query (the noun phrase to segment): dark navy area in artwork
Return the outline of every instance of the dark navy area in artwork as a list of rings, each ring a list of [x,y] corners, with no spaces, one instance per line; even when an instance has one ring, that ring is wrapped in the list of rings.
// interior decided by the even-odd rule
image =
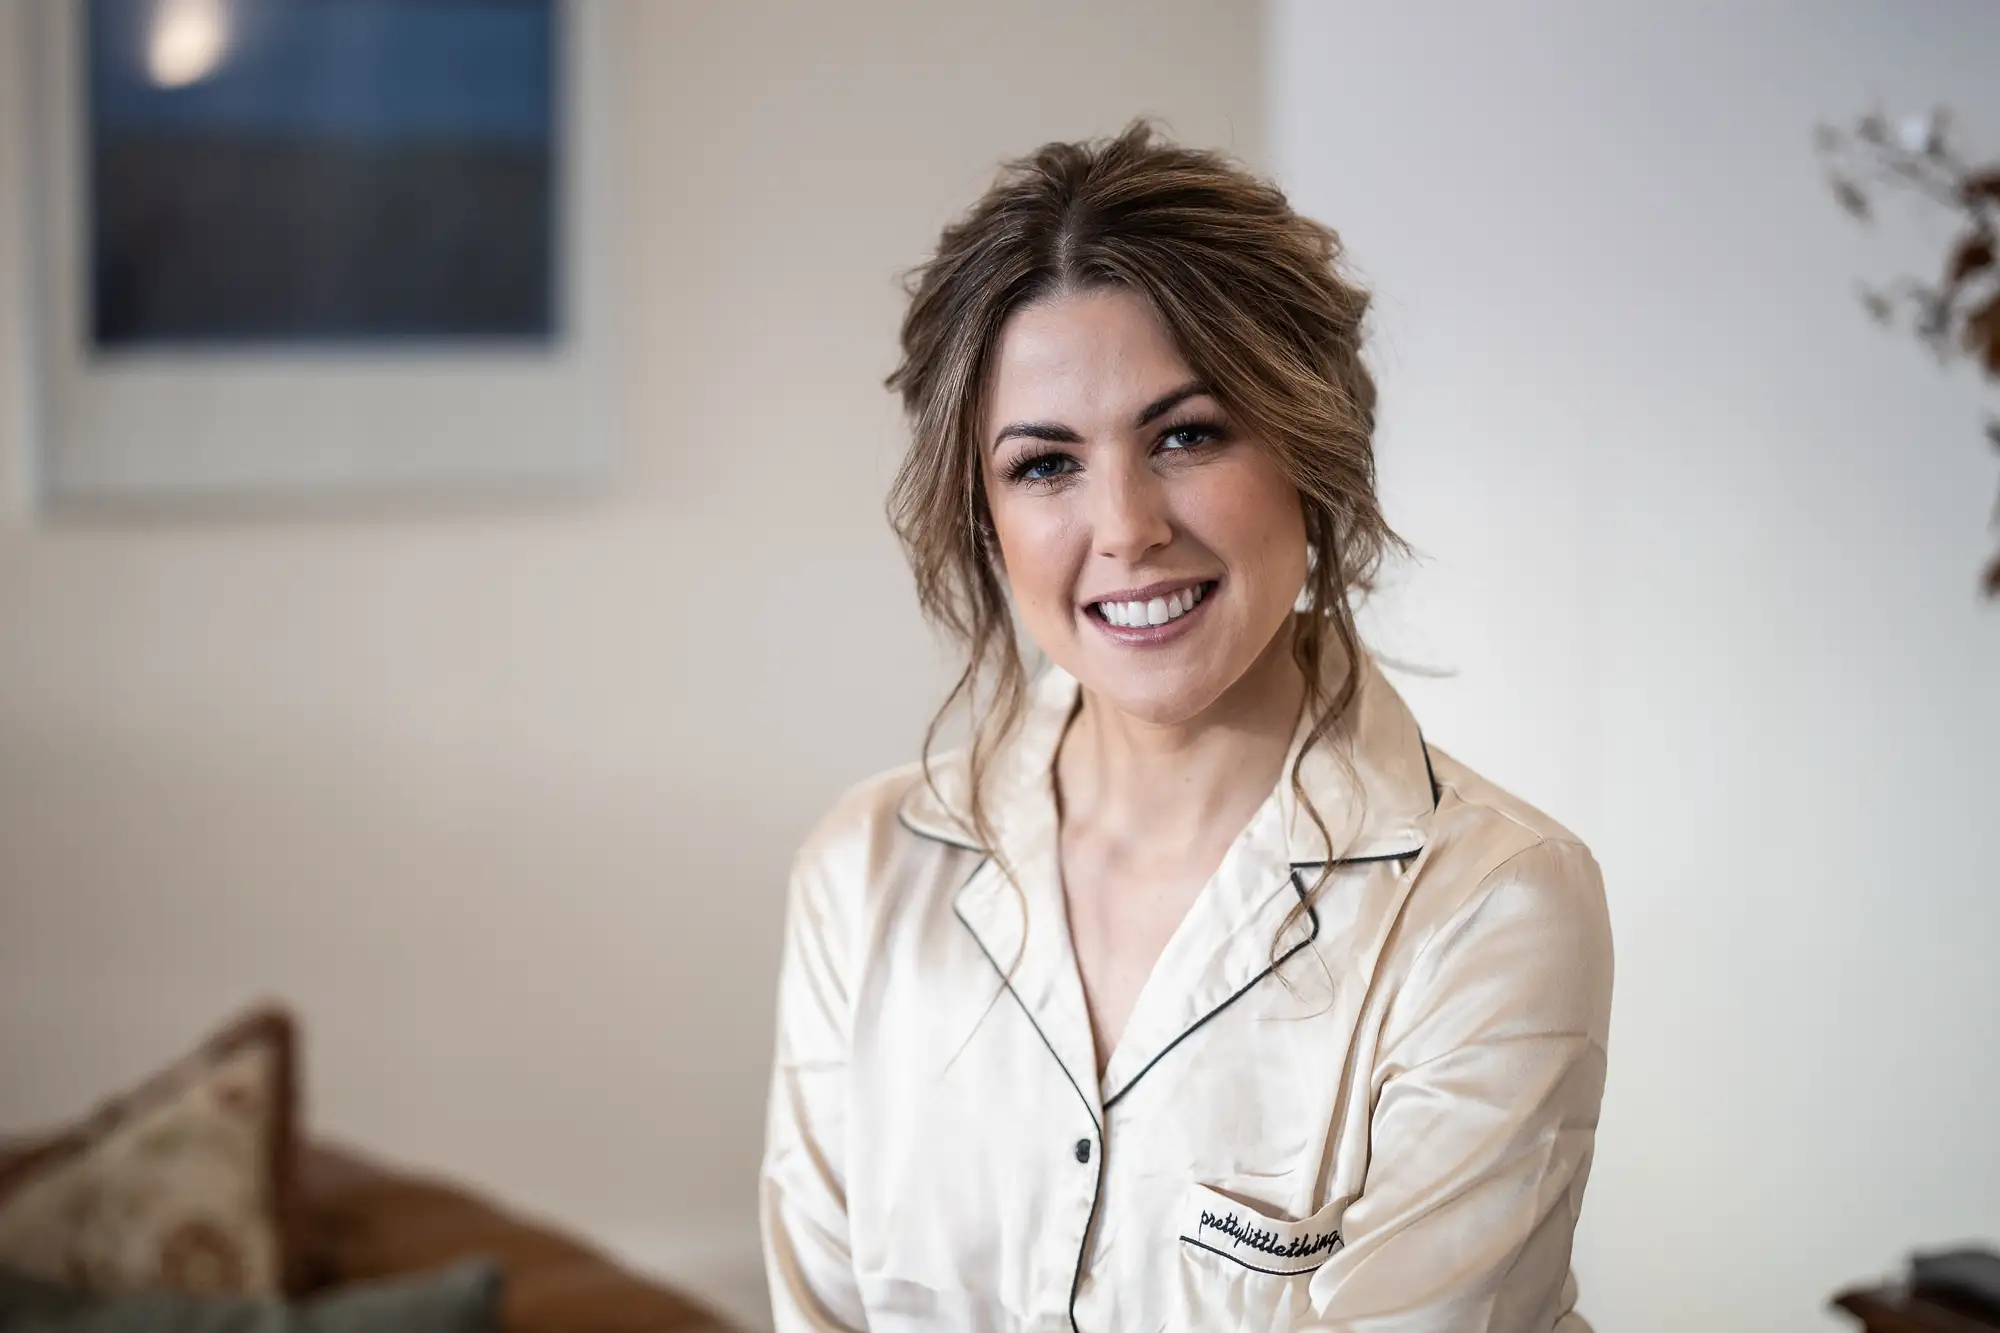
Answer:
[[[560,15],[558,0],[89,0],[86,25],[92,334],[98,348],[182,344],[269,345],[390,341],[548,341],[556,333]]]

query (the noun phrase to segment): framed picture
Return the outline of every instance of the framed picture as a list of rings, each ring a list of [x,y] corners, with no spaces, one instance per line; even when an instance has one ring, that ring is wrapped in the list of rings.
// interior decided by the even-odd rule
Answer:
[[[580,0],[52,0],[31,7],[24,77],[34,81],[27,231],[34,288],[34,417],[40,492],[49,505],[595,488],[609,477],[616,438],[606,62],[612,6]]]

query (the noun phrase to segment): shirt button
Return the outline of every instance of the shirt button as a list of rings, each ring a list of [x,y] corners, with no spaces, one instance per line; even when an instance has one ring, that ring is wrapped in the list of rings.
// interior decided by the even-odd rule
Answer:
[[[1083,1138],[1077,1141],[1074,1147],[1074,1153],[1076,1160],[1080,1163],[1089,1163],[1092,1147],[1091,1139]]]

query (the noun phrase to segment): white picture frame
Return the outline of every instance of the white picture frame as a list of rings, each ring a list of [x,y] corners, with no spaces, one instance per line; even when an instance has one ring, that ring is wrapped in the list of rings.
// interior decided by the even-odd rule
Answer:
[[[87,184],[83,73],[85,11],[81,0],[36,0],[28,9],[19,75],[28,91],[26,189],[0,191],[0,207],[18,208],[26,261],[30,476],[42,511],[200,502],[305,502],[374,497],[586,494],[603,490],[616,472],[619,393],[613,174],[614,104],[609,84],[618,8],[601,0],[560,0],[556,333],[547,345],[217,348],[162,347],[97,353],[88,339]]]

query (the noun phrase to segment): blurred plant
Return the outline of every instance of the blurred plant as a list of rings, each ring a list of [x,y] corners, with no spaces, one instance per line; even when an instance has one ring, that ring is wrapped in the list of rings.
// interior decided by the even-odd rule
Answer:
[[[1869,317],[1890,328],[1906,313],[1910,329],[1944,365],[1964,356],[1990,381],[2000,385],[2000,219],[2000,162],[1974,165],[1955,152],[1949,142],[1950,112],[1941,109],[1893,123],[1878,110],[1862,116],[1850,130],[1820,124],[1814,134],[1836,202],[1860,223],[1872,222],[1879,193],[1911,193],[1954,214],[1958,226],[1935,283],[1905,277],[1881,287],[1861,287],[1860,297]],[[2000,552],[1984,570],[1983,589],[1988,597],[2000,598]],[[2000,450],[2000,416],[1988,418],[1985,429],[1989,443]],[[1992,521],[2000,527],[1999,500]]]

